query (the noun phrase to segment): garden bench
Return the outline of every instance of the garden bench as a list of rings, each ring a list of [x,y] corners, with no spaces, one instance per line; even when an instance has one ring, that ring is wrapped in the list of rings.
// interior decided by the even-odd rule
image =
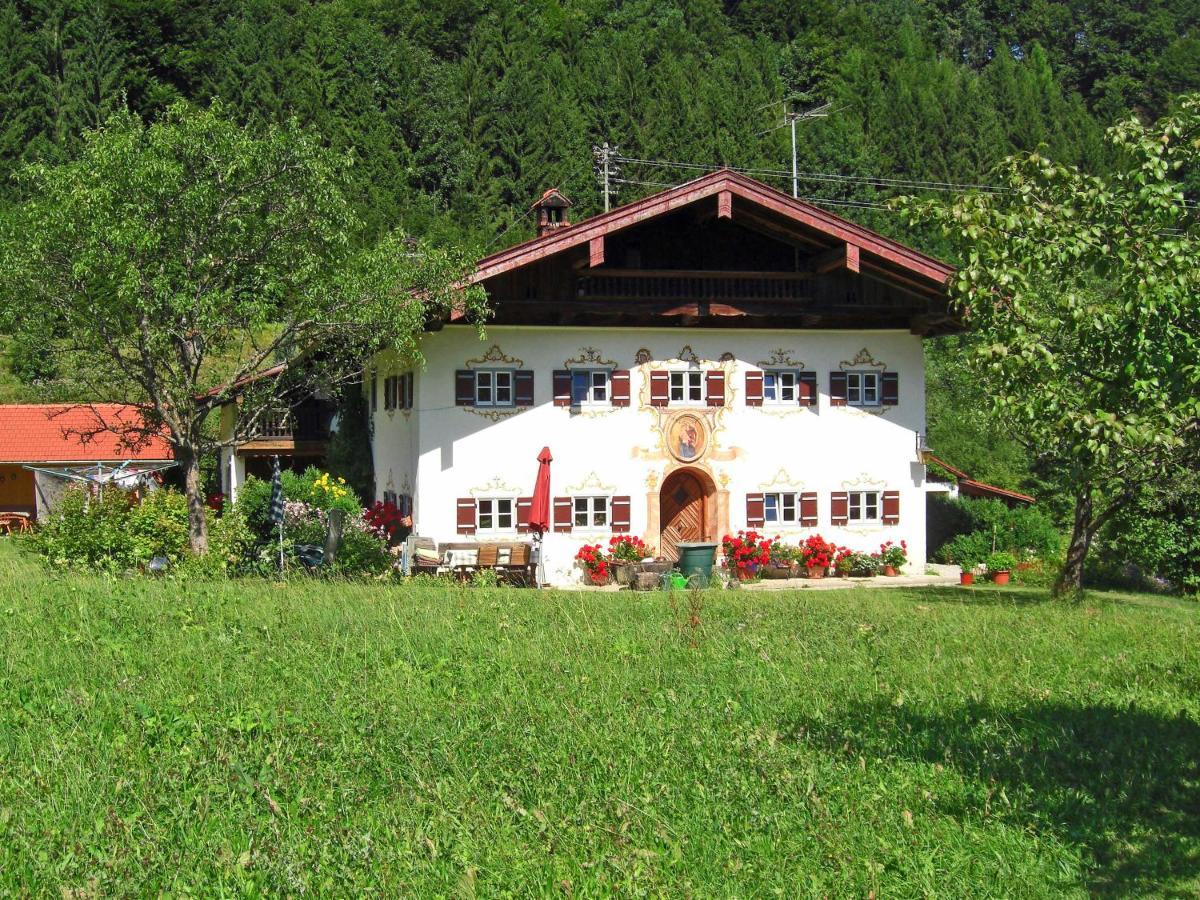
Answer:
[[[532,545],[525,542],[450,542],[438,544],[427,538],[413,537],[408,541],[408,556],[411,574],[452,574],[463,580],[476,571],[487,569],[494,570],[508,583],[527,585],[533,582],[534,574]]]

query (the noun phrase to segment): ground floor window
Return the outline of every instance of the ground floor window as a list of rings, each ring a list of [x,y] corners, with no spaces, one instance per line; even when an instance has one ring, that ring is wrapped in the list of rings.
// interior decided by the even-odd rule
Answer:
[[[873,491],[850,491],[848,495],[848,517],[851,522],[863,522],[867,523],[880,521],[880,515],[879,492]]]
[[[477,502],[477,531],[502,531],[513,530],[515,526],[515,501],[511,498],[480,498]]]
[[[573,527],[593,527],[600,528],[609,526],[609,498],[605,496],[578,496],[573,498]]]
[[[799,519],[799,506],[797,493],[767,493],[763,495],[764,507],[764,523],[796,523]]]

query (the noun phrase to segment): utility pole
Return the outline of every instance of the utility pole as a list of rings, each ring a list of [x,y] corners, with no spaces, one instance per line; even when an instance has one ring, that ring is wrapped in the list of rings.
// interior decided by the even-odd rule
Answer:
[[[797,115],[790,115],[791,147],[792,154],[791,159],[792,165],[791,169],[792,175],[792,193],[794,198],[798,198],[798,174],[797,151],[797,140],[796,129]]]
[[[605,140],[600,146],[593,145],[594,173],[600,183],[603,199],[604,212],[610,211],[615,192],[613,186],[614,180],[619,182],[621,173],[619,162],[620,148],[610,144]]]
[[[602,146],[603,179],[604,209],[606,213],[610,211],[610,178],[609,159],[610,151],[608,142],[606,140]]]

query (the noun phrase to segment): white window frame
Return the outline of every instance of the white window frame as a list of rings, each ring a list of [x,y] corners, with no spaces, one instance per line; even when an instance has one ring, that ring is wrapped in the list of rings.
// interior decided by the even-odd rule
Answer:
[[[474,370],[474,405],[478,407],[511,407],[515,405],[515,381],[516,369],[480,369]],[[501,388],[498,382],[502,375],[507,381],[506,389],[508,393],[507,401],[501,401],[497,399],[497,394]],[[488,400],[481,399],[481,393],[484,389],[489,392]]]
[[[476,533],[493,534],[515,532],[517,528],[517,499],[510,496],[491,496],[476,498]],[[484,515],[491,516],[491,525],[484,525]],[[502,524],[502,519],[507,519],[508,524]],[[487,503],[487,512],[484,511]]]
[[[801,382],[799,370],[793,369],[763,369],[762,396],[764,404],[777,405],[798,405],[800,401],[800,386]],[[790,397],[783,396],[790,391]],[[791,381],[785,385],[784,381]]]
[[[764,524],[787,525],[799,525],[801,521],[800,494],[796,492],[768,492],[763,495],[764,506],[763,511]]]
[[[612,498],[608,495],[575,495],[571,497],[572,505],[572,528],[580,530],[610,530],[612,526]],[[596,522],[598,512],[602,514],[604,522]],[[579,517],[582,513],[585,522],[579,523]]]
[[[584,369],[569,369],[571,380],[571,405],[583,407],[606,407],[611,405],[612,397],[611,369]],[[577,376],[587,376],[587,386],[583,397],[578,397],[575,388],[575,380]]]
[[[882,524],[882,492],[874,490],[868,491],[849,491],[847,495],[847,519],[849,523],[868,524]],[[873,505],[875,513],[873,517],[867,515]]]
[[[706,401],[706,372],[699,369],[669,369],[668,386],[668,404],[672,406],[691,406],[704,405]],[[679,400],[674,396],[677,390],[682,394]]]
[[[873,370],[846,371],[846,405],[864,407],[882,406],[882,376],[880,372]],[[868,391],[873,392],[873,399],[868,399]],[[868,382],[872,384],[868,389]]]

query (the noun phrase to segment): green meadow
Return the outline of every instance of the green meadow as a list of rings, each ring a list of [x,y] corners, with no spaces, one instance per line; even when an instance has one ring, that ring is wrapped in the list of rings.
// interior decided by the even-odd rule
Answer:
[[[450,896],[974,896],[1195,895],[1200,887],[1200,608],[1192,601],[1093,593],[1078,607],[1049,603],[1039,592],[1019,589],[864,590],[688,595],[536,592],[426,584],[101,579],[57,574],[0,541],[0,893],[56,896],[298,894]]]

